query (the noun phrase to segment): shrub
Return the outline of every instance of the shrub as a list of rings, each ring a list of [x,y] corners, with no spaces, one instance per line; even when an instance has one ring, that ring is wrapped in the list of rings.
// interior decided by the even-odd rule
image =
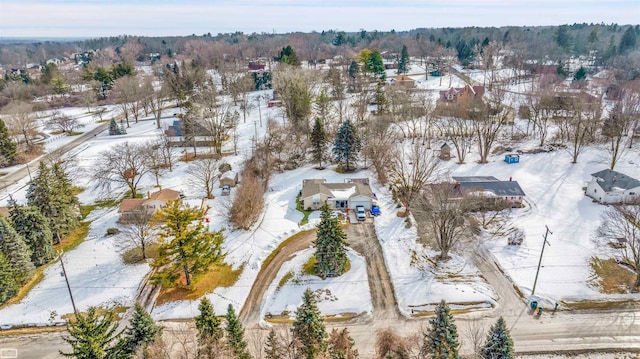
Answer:
[[[106,235],[109,236],[114,235],[119,233],[119,229],[115,228],[108,228],[106,231]]]
[[[224,173],[232,170],[232,168],[230,164],[226,162],[224,162],[220,164],[218,169],[220,173]]]
[[[243,180],[237,191],[231,208],[229,212],[229,221],[238,228],[247,230],[257,221],[264,206],[264,189],[262,184],[256,176],[248,173],[243,176]]]

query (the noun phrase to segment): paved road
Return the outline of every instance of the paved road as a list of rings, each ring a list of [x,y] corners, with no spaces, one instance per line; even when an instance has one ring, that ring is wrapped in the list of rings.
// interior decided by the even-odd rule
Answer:
[[[28,167],[26,165],[4,176],[0,177],[0,191],[29,175],[29,171],[32,171],[33,176],[38,167],[40,162],[44,157],[29,162]],[[98,125],[97,127],[78,136],[73,140],[57,149],[61,153],[67,153],[72,149],[87,141],[108,128],[108,122]]]
[[[360,254],[364,256],[366,261],[367,273],[373,308],[373,315],[376,320],[385,319],[397,319],[401,317],[398,309],[392,282],[386,267],[381,246],[379,241],[375,233],[374,225],[370,223],[363,223],[348,226],[346,231],[347,235],[347,241],[350,247]]]

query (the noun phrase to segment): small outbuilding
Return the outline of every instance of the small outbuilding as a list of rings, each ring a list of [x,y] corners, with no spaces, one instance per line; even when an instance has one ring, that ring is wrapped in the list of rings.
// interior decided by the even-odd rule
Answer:
[[[219,184],[219,188],[223,188],[224,186],[235,187],[238,182],[238,172],[232,171],[227,171],[220,175]]]
[[[506,154],[503,161],[509,164],[515,163],[519,163],[520,159],[520,155],[518,154],[513,153],[509,154]]]
[[[446,143],[443,143],[440,148],[440,152],[439,157],[440,160],[450,160],[451,158],[451,150],[450,146]]]

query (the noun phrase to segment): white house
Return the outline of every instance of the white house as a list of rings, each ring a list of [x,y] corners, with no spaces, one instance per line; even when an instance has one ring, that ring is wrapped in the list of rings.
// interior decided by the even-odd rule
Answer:
[[[343,183],[328,183],[323,179],[304,179],[301,194],[301,199],[304,209],[318,210],[326,202],[331,209],[353,209],[357,206],[363,206],[366,210],[370,210],[374,196],[366,179],[356,179]]]
[[[640,181],[616,171],[607,169],[591,174],[592,178],[588,184],[585,194],[600,203],[606,204],[623,203],[628,203],[636,201],[640,198]]]

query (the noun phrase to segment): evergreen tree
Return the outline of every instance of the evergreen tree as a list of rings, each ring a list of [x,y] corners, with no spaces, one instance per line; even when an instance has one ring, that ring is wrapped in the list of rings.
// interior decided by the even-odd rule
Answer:
[[[26,283],[36,269],[30,259],[31,255],[30,251],[22,236],[21,237],[4,217],[0,217],[0,250],[8,259],[14,271],[14,278],[19,285]]]
[[[459,346],[457,330],[448,305],[442,300],[440,304],[436,307],[435,312],[436,317],[430,320],[430,329],[424,339],[424,351],[431,353],[432,359],[455,359],[459,358],[458,353]]]
[[[324,323],[320,315],[313,292],[308,288],[303,295],[303,302],[297,310],[295,322],[293,322],[292,331],[296,346],[303,358],[308,359],[312,359],[325,352],[327,346],[325,342],[327,335]]]
[[[320,168],[323,168],[322,163],[326,156],[327,135],[325,131],[324,126],[320,118],[316,116],[310,138],[312,155],[314,162],[317,162]]]
[[[354,60],[352,60],[348,68],[348,74],[352,80],[355,80],[359,72],[359,68],[358,63]]]
[[[315,273],[322,278],[341,276],[346,270],[347,263],[346,246],[346,235],[340,226],[338,218],[332,217],[329,208],[325,202],[321,210],[321,220],[317,227],[317,237],[314,243],[316,249],[315,256],[316,260]]]
[[[635,48],[637,43],[637,37],[636,32],[633,27],[634,26],[629,26],[623,35],[620,41],[618,48],[619,54],[623,54]]]
[[[60,351],[63,356],[72,357],[79,359],[126,359],[130,357],[126,348],[126,342],[122,337],[122,333],[116,333],[118,326],[117,318],[112,310],[108,310],[104,315],[99,315],[96,307],[90,307],[85,314],[79,313],[76,316],[76,320],[69,322],[67,329],[70,335],[62,338],[72,347],[72,352],[68,353]]]
[[[220,327],[220,319],[216,316],[211,303],[206,297],[203,297],[198,307],[200,314],[194,318],[196,327],[198,331],[198,335],[200,342],[210,341],[217,342],[222,338],[222,330]]]
[[[17,233],[24,238],[31,251],[31,262],[36,266],[40,266],[49,262],[57,255],[53,244],[53,236],[49,226],[49,221],[36,207],[28,206],[18,206],[12,199],[10,202],[10,218]]]
[[[0,162],[0,166],[9,165],[14,164],[16,157],[17,144],[12,140],[5,123],[1,118],[0,121],[0,156],[4,158],[4,163]]]
[[[225,318],[227,323],[226,327],[227,337],[227,344],[231,349],[236,359],[250,359],[251,357],[247,350],[247,343],[244,339],[244,331],[242,325],[239,321],[234,310],[233,306],[229,304],[226,316]]]
[[[170,201],[162,211],[158,212],[157,216],[163,223],[160,234],[160,245],[157,258],[152,266],[162,269],[154,276],[155,280],[167,286],[175,285],[178,279],[184,275],[185,286],[190,286],[193,281],[213,265],[221,262],[224,258],[221,247],[224,237],[221,231],[208,231],[200,220],[201,214],[199,209],[181,205],[181,201]],[[194,226],[193,221],[198,221]]]
[[[367,67],[369,71],[375,75],[379,76],[380,79],[383,80],[385,79],[385,68],[380,51],[376,49],[371,51],[369,59],[367,63]]]
[[[110,121],[109,128],[109,135],[119,135],[126,134],[126,131],[122,126],[118,125],[114,118],[113,117]]]
[[[333,329],[329,336],[328,343],[328,353],[330,359],[356,359],[359,357],[357,349],[355,347],[355,343],[354,339],[350,336],[348,331],[345,327],[343,330],[339,331],[337,329]]]
[[[491,328],[488,335],[486,343],[481,353],[481,358],[486,359],[510,359],[514,358],[514,346],[505,322],[501,316]]]
[[[265,344],[264,352],[265,354],[265,359],[279,359],[285,356],[285,351],[273,327],[269,332]]]
[[[576,72],[574,75],[574,80],[577,81],[585,80],[587,76],[585,68],[581,66]]]
[[[0,305],[4,304],[8,300],[13,297],[18,293],[20,286],[16,280],[15,272],[7,256],[2,252],[0,252]]]
[[[276,59],[277,61],[294,66],[300,66],[300,62],[297,57],[294,50],[293,49],[290,45],[285,46],[280,52],[279,56]]]
[[[401,52],[401,56],[398,62],[398,73],[401,74],[405,74],[408,72],[409,58],[408,51],[406,45],[403,45]]]
[[[137,349],[141,347],[146,349],[148,345],[154,342],[161,332],[161,327],[157,326],[149,314],[142,305],[136,302],[133,316],[130,323],[131,327],[126,329],[124,335],[126,346],[126,350],[131,354],[135,353]]]
[[[49,219],[50,227],[53,237],[55,243],[59,243],[62,236],[69,233],[79,225],[79,205],[77,197],[73,193],[73,189],[70,180],[59,164],[55,164],[50,168],[43,162],[41,162],[37,173],[27,190],[27,205],[37,207],[42,214]]]
[[[339,128],[334,144],[333,153],[336,159],[343,167],[347,172],[352,170],[352,164],[357,161],[359,152],[361,148],[361,143],[359,137],[357,136],[355,127],[350,120],[345,120]]]

